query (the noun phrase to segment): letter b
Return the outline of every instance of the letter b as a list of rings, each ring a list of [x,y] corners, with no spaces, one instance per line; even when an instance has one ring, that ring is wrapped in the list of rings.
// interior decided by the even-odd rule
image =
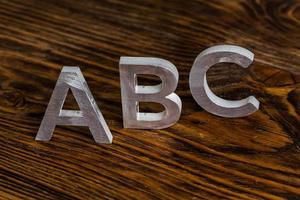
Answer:
[[[120,62],[120,70],[121,88],[122,96],[123,118],[124,127],[127,128],[150,129],[159,129],[166,128],[177,122],[180,117],[182,104],[180,99],[174,92],[177,86],[179,76],[176,67],[171,63],[165,60],[156,58],[136,57],[121,57]],[[137,85],[137,74],[149,74],[158,76],[162,80],[161,84],[152,86],[145,86]],[[157,113],[147,113],[139,112],[139,102],[153,102],[162,104],[165,108],[164,111]]]

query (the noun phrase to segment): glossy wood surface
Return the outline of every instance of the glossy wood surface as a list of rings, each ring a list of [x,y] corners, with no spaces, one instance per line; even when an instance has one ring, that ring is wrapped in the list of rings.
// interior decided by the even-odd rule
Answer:
[[[82,1],[60,0],[0,0],[0,199],[185,199],[271,199],[300,199],[300,0],[209,0],[205,1],[195,0],[89,0]],[[123,129],[118,63],[120,56],[148,56],[166,59],[176,65],[180,74],[179,86],[176,92],[183,100],[183,111],[180,120],[170,128],[152,131]],[[35,142],[35,137],[62,66],[80,66],[91,90],[114,136],[113,145],[96,145],[87,127],[57,126],[51,142]],[[251,50],[255,55],[254,63],[246,70],[235,65],[219,64],[210,69],[208,75],[209,85],[218,96],[228,99],[240,99],[253,94],[261,103],[260,110],[249,117],[232,119],[226,119],[212,115],[200,108],[191,96],[188,84],[189,72],[196,56],[204,49],[215,44],[235,44]],[[158,104],[143,104],[141,109],[151,111],[162,109]],[[70,97],[65,107],[76,107],[75,101]],[[148,76],[142,78],[142,82],[153,83],[155,78]]]

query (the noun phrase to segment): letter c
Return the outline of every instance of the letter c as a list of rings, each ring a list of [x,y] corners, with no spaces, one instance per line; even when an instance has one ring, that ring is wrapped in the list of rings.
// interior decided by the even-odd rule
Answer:
[[[248,50],[244,48],[238,46],[230,45],[217,45],[209,48],[200,53],[196,59],[191,70],[189,78],[189,83],[192,94],[197,103],[207,111],[211,113],[219,116],[231,118],[238,117],[242,117],[247,116],[253,113],[259,109],[259,101],[253,96],[248,97],[244,99],[235,101],[227,100],[221,98],[215,95],[210,89],[207,83],[206,77],[206,73],[210,67],[218,63],[234,63],[246,68],[253,62],[254,54]]]

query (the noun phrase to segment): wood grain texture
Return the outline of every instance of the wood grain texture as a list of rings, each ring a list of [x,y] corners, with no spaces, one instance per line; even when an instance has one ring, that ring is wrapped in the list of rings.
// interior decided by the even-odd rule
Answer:
[[[168,0],[97,0],[80,1],[58,0],[0,0],[0,191],[0,199],[173,199],[275,199],[300,200],[300,0],[236,0],[232,1]],[[183,113],[178,123],[168,129],[151,131],[123,129],[118,64],[120,56],[149,56],[167,59],[176,65],[181,75],[177,93],[183,100]],[[114,135],[113,145],[96,145],[87,129],[67,126],[57,127],[51,142],[44,143],[33,141],[35,137],[60,71],[63,65],[80,66],[94,96]],[[247,71],[235,65],[218,65],[209,70],[208,78],[209,84],[217,95],[229,99],[240,99],[253,94],[260,100],[261,106],[259,111],[247,118],[225,119],[209,114],[199,107],[192,97],[188,85],[188,75],[195,58],[204,49],[215,44],[235,44],[249,49],[255,53],[255,61]],[[159,105],[152,106],[145,104],[143,110],[160,109]],[[143,81],[151,83],[154,77],[144,77]],[[67,106],[77,106],[71,99]]]

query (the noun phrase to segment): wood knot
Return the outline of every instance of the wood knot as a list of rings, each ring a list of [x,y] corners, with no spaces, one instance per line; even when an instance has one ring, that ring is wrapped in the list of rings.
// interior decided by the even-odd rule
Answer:
[[[24,107],[25,103],[25,99],[24,95],[20,92],[16,90],[3,90],[1,91],[0,92],[0,97],[1,101],[0,102],[0,106],[5,109],[14,108],[20,108]]]

